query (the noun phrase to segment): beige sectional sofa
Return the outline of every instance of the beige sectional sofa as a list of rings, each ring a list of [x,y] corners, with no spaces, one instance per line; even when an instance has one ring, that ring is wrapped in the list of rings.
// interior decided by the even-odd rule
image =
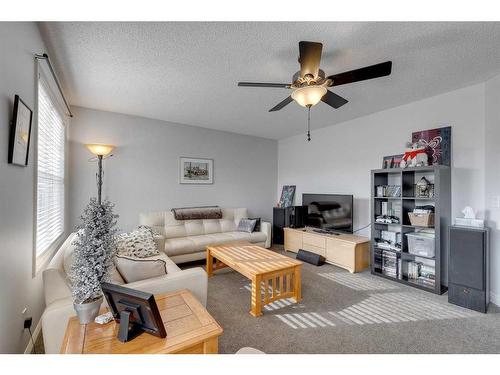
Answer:
[[[175,219],[171,211],[152,212],[140,214],[139,221],[141,225],[145,225],[151,227],[165,238],[164,251],[167,256],[177,264],[185,262],[203,259],[206,257],[206,245],[221,244],[240,240],[244,240],[268,248],[271,246],[271,224],[267,222],[262,221],[260,231],[249,233],[236,231],[240,220],[249,216],[246,208],[222,208],[222,219],[214,219],[186,220],[179,221]]]
[[[73,302],[67,274],[71,266],[73,247],[72,243],[76,234],[72,233],[57,251],[47,268],[43,273],[43,279],[46,308],[42,317],[42,329],[45,349],[45,353],[59,353],[69,318],[76,315],[73,306]],[[113,276],[113,282],[128,287],[155,294],[159,294],[182,289],[189,289],[202,304],[206,306],[207,296],[207,276],[205,271],[199,267],[182,270],[165,254],[161,254],[160,257],[156,256],[165,262],[167,274],[165,275],[125,284],[119,273],[115,270]]]

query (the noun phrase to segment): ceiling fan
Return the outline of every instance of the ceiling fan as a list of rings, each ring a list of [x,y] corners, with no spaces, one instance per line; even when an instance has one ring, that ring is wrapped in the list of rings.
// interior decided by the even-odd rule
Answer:
[[[291,84],[283,83],[268,83],[246,82],[239,82],[237,86],[250,87],[263,87],[293,89],[293,93],[268,111],[270,112],[279,111],[294,100],[300,105],[309,109],[321,101],[336,109],[346,104],[349,101],[327,89],[327,88],[390,75],[393,62],[389,61],[337,74],[326,76],[324,71],[319,69],[323,43],[304,41],[299,42],[299,55],[300,71],[296,72],[293,76]],[[310,141],[309,132],[308,130],[308,136]]]

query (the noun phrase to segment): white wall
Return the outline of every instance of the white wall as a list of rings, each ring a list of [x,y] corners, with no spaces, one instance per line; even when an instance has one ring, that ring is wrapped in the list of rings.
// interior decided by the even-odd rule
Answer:
[[[12,112],[14,95],[17,94],[34,110],[36,81],[34,54],[44,52],[45,48],[35,23],[0,23],[0,142],[1,146],[0,169],[0,330],[0,353],[12,353],[23,352],[28,342],[28,333],[23,331],[24,316],[20,312],[27,306],[26,316],[33,316],[33,329],[38,322],[44,307],[42,282],[40,273],[33,278],[32,270],[33,266],[34,175],[34,143],[30,145],[29,163],[26,168],[7,164],[9,125],[12,118]],[[34,133],[32,129],[32,141]]]
[[[369,224],[370,170],[380,168],[382,156],[402,153],[405,141],[409,140],[413,131],[452,125],[452,216],[459,216],[463,207],[469,205],[476,209],[479,218],[486,218],[492,230],[490,263],[492,302],[500,305],[500,208],[496,202],[500,197],[500,83],[500,76],[485,83],[468,87],[318,130],[312,133],[312,140],[309,144],[302,135],[279,141],[278,161],[278,195],[283,184],[297,184],[297,203],[301,203],[301,194],[305,192],[318,193],[340,193],[355,194],[354,229],[359,228]],[[369,236],[369,229],[359,233]]]
[[[405,142],[410,140],[413,131],[452,125],[452,213],[457,216],[465,205],[470,205],[479,211],[479,215],[484,215],[484,149],[485,145],[484,112],[484,84],[479,84],[342,123],[317,130],[312,132],[312,142],[307,142],[304,135],[296,136],[279,141],[278,194],[282,184],[297,184],[297,203],[300,204],[302,193],[345,193],[354,195],[354,229],[362,227],[370,223],[369,210],[370,186],[370,170],[380,168],[383,156],[403,153]],[[369,234],[369,229],[359,233]]]
[[[492,301],[500,306],[500,199],[500,95],[500,75],[486,83],[486,122],[485,137],[486,141],[485,154],[485,166],[486,170],[485,181],[485,195],[486,217],[491,230],[490,247],[490,269],[492,292]]]
[[[250,216],[258,216],[267,220],[271,219],[277,181],[277,142],[273,140],[218,131],[119,114],[75,107],[70,134],[70,214],[72,227],[78,223],[78,218],[90,197],[96,195],[95,173],[97,168],[96,164],[87,162],[91,155],[85,147],[84,143],[109,143],[117,146],[114,156],[104,161],[105,174],[103,194],[116,204],[116,213],[120,215],[119,224],[121,230],[129,230],[138,225],[138,213],[157,210],[167,210],[173,207],[179,207],[216,204],[225,207],[248,207]],[[179,156],[214,158],[214,175],[215,181],[213,185],[179,185]]]

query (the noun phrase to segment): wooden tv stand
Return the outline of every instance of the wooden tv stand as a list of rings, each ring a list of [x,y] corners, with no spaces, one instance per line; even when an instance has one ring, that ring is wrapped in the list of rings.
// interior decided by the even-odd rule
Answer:
[[[284,244],[285,251],[298,252],[299,249],[307,250],[325,257],[326,262],[346,269],[352,273],[359,272],[369,267],[370,263],[369,238],[350,234],[326,234],[318,233],[308,228],[294,229],[296,228],[284,228],[285,235]]]

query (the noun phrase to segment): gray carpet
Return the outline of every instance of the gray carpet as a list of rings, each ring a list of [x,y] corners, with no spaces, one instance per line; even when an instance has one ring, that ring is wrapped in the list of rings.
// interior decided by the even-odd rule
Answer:
[[[251,346],[268,353],[500,353],[500,310],[491,304],[488,314],[482,314],[447,303],[447,295],[438,296],[376,277],[367,272],[353,274],[332,265],[314,266],[304,263],[302,273],[302,287],[303,299],[299,305],[291,301],[275,302],[266,308],[262,317],[255,318],[250,315],[250,281],[234,271],[222,270],[209,280],[208,310],[225,330],[219,342],[220,353],[233,353],[243,346]]]

